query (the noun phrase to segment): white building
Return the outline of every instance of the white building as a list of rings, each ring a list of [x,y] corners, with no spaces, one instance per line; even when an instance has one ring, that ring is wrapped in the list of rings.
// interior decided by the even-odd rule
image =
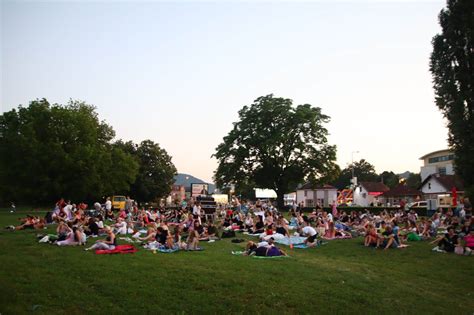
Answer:
[[[362,182],[354,189],[353,198],[353,204],[360,206],[365,207],[373,205],[374,206],[378,205],[379,202],[378,197],[389,190],[387,186],[380,182]]]
[[[296,200],[297,204],[303,204],[303,207],[314,207],[318,204],[323,207],[329,207],[332,203],[337,201],[337,188],[330,185],[314,186],[310,183],[306,183],[301,187],[297,189],[296,194]]]
[[[446,175],[455,175],[453,162],[454,158],[454,153],[447,149],[429,153],[421,157],[420,160],[423,160],[423,165],[420,171],[421,179],[422,183],[429,176],[433,174]]]
[[[456,199],[460,199],[464,194],[464,186],[462,180],[458,176],[454,175],[446,175],[432,174],[427,177],[421,184],[420,190],[423,194],[424,199],[428,201],[433,200],[436,202],[436,206],[448,206],[452,204],[452,200],[454,192],[456,195]]]

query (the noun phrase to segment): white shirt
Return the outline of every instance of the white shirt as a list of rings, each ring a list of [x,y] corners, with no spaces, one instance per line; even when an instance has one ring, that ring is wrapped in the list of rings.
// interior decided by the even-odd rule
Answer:
[[[111,210],[112,206],[112,202],[109,200],[107,200],[105,204],[106,211],[107,210]]]
[[[200,207],[199,207],[196,205],[194,205],[193,210],[193,215],[200,215]]]
[[[302,231],[305,235],[313,236],[317,234],[316,230],[312,227],[311,226],[307,226],[303,228]]]

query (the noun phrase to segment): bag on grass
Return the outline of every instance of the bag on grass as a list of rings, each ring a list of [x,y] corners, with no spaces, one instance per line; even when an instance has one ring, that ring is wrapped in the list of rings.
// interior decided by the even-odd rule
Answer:
[[[235,231],[231,230],[224,230],[222,233],[222,238],[232,238],[236,236]]]

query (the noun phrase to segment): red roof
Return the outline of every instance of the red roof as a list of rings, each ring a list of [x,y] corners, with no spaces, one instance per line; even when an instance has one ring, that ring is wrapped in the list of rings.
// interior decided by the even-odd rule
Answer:
[[[389,188],[387,186],[380,182],[360,182],[360,185],[364,187],[368,192],[385,192],[389,191]]]
[[[395,187],[384,193],[383,194],[382,196],[387,197],[393,197],[412,196],[421,196],[422,194],[421,192],[415,189],[413,189],[405,185],[400,185],[396,187]]]
[[[321,185],[314,185],[309,182],[306,183],[297,190],[329,190],[336,189],[335,187],[327,184]]]

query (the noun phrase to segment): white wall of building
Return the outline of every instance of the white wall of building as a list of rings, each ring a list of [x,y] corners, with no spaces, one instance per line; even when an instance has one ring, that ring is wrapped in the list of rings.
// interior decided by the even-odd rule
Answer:
[[[425,179],[431,175],[436,173],[437,171],[437,170],[436,166],[432,165],[434,166],[422,166],[420,170],[421,181],[423,182]]]
[[[431,194],[442,193],[446,192],[445,188],[436,180],[434,178],[430,178],[421,188],[422,193],[425,194]]]
[[[317,202],[320,202],[321,206],[325,206],[326,207],[330,206],[333,202],[337,200],[337,189],[326,189],[324,190],[297,190],[296,194],[297,202],[298,204],[302,202],[304,203],[304,207],[312,207],[316,206]]]

